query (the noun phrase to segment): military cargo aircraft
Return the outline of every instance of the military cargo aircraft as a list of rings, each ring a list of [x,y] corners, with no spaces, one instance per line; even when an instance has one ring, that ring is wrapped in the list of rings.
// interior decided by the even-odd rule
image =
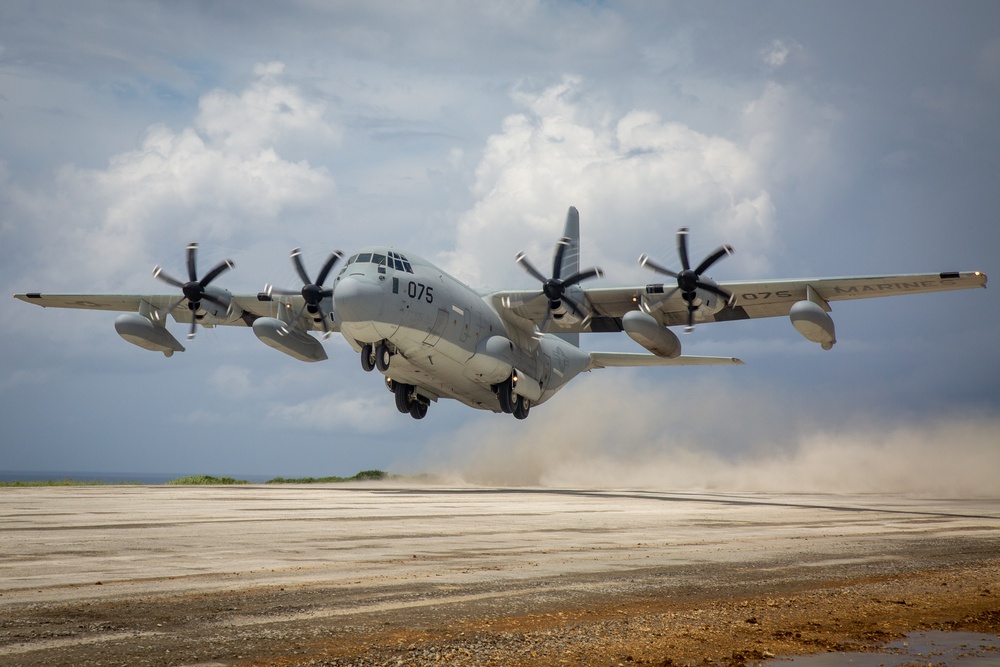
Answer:
[[[987,276],[979,271],[882,276],[715,282],[705,272],[734,249],[725,244],[692,268],[687,246],[688,228],[679,229],[676,239],[681,269],[674,271],[643,254],[638,263],[670,280],[622,287],[583,287],[584,282],[604,275],[599,268],[580,269],[580,231],[578,210],[570,206],[562,238],[556,243],[550,276],[542,272],[521,252],[514,260],[541,284],[539,289],[490,291],[472,288],[412,252],[381,246],[363,248],[346,259],[340,251],[332,253],[312,280],[296,248],[290,255],[302,289],[282,289],[267,285],[259,294],[235,295],[212,283],[235,264],[228,259],[198,278],[197,243],[186,247],[187,281],[180,280],[155,267],[152,275],[181,293],[124,295],[15,293],[17,299],[47,307],[119,311],[114,328],[127,342],[170,356],[185,349],[165,326],[168,314],[177,322],[190,324],[188,339],[194,339],[198,326],[230,325],[250,328],[263,343],[301,361],[314,362],[328,359],[322,343],[309,332],[340,333],[359,356],[364,371],[380,371],[399,411],[422,420],[430,404],[442,398],[455,399],[471,407],[527,418],[530,408],[542,404],[580,373],[599,368],[633,366],[742,365],[738,358],[683,355],[681,342],[671,326],[692,330],[696,324],[784,316],[802,336],[829,351],[837,340],[829,303],[866,298],[986,287]],[[647,351],[639,353],[585,351],[578,346],[580,333],[623,331]]]

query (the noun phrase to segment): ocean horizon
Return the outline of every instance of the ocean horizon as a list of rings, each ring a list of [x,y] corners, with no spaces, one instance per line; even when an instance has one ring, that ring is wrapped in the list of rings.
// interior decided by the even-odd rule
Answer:
[[[40,482],[55,481],[96,482],[113,484],[118,483],[133,483],[153,485],[166,483],[173,480],[191,475],[208,473],[174,473],[128,472],[66,471],[61,470],[43,471],[6,471],[0,470],[0,482]],[[251,482],[266,482],[281,475],[269,475],[249,474],[245,475],[217,474],[218,477],[230,477]]]

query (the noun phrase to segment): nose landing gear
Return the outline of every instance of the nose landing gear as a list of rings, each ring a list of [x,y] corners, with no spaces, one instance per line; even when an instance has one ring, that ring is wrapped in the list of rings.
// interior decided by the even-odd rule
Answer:
[[[376,368],[382,372],[388,371],[391,361],[392,353],[384,341],[381,341],[376,344],[367,343],[362,346],[361,355],[361,364],[364,371],[369,372]]]

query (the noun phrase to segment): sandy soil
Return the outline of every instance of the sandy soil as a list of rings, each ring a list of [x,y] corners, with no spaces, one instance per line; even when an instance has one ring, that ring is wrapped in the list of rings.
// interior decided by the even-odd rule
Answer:
[[[132,487],[0,489],[0,665],[563,665],[751,665],[776,655],[870,649],[913,630],[967,630],[1000,635],[1000,500],[951,500],[881,496],[816,496],[418,487],[254,487]]]

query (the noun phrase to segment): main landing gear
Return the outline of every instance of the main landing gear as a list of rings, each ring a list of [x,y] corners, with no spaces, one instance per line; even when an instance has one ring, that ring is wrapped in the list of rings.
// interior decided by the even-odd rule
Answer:
[[[496,394],[502,411],[508,414],[513,414],[517,419],[522,420],[528,416],[530,405],[529,400],[518,394],[514,393],[513,386],[514,386],[513,375],[506,380],[494,386],[493,389]]]
[[[429,405],[427,401],[417,394],[413,385],[406,384],[397,382],[389,378],[386,378],[386,386],[395,395],[395,403],[398,411],[402,413],[408,413],[415,419],[422,419],[426,416]]]

